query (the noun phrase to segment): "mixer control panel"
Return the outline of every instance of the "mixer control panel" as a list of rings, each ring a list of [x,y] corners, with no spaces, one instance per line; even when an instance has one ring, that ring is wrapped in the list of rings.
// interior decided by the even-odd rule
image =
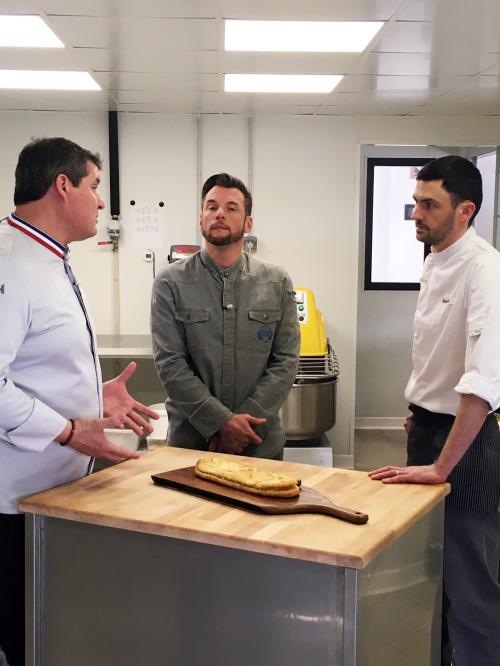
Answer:
[[[295,293],[295,298],[296,302],[298,319],[300,324],[306,324],[308,321],[308,317],[307,296],[305,292],[298,289]]]

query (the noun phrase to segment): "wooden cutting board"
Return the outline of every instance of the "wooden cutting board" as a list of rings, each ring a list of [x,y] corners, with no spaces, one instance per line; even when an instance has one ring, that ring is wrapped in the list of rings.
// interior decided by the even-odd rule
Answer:
[[[194,466],[190,466],[152,475],[153,481],[157,484],[167,486],[252,510],[270,514],[318,513],[334,517],[357,524],[365,524],[368,520],[368,515],[354,510],[338,506],[332,503],[329,498],[314,489],[302,486],[298,497],[290,498],[277,498],[255,495],[199,478],[195,475]]]

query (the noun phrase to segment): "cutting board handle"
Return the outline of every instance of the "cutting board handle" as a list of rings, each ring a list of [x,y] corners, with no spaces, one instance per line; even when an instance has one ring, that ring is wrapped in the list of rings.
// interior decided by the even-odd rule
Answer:
[[[356,524],[365,524],[368,520],[368,515],[364,513],[335,505],[315,505],[311,512],[324,514],[338,518]]]

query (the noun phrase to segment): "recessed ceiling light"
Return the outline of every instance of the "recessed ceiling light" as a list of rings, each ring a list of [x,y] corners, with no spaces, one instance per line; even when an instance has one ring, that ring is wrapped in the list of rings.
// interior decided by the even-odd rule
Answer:
[[[225,92],[232,92],[277,93],[327,93],[331,92],[344,76],[340,75],[283,75],[261,74],[225,74]]]
[[[0,15],[0,46],[5,47],[33,47],[64,48],[64,45],[41,18],[39,15]]]
[[[241,20],[225,20],[225,51],[308,52],[359,52],[363,51],[382,26],[384,22],[332,22]]]
[[[0,70],[0,88],[9,89],[54,90],[101,90],[101,88],[88,72],[80,71],[52,71],[30,70]]]

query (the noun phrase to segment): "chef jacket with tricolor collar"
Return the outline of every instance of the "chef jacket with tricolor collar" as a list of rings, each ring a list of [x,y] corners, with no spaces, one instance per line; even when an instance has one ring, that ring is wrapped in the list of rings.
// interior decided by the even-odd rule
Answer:
[[[24,496],[45,490],[85,475],[89,469],[90,458],[69,447],[62,447],[53,440],[65,429],[68,417],[95,418],[102,415],[102,383],[99,363],[95,353],[95,337],[84,301],[80,302],[68,274],[68,248],[13,213],[0,227],[0,513],[17,513],[17,501]]]

